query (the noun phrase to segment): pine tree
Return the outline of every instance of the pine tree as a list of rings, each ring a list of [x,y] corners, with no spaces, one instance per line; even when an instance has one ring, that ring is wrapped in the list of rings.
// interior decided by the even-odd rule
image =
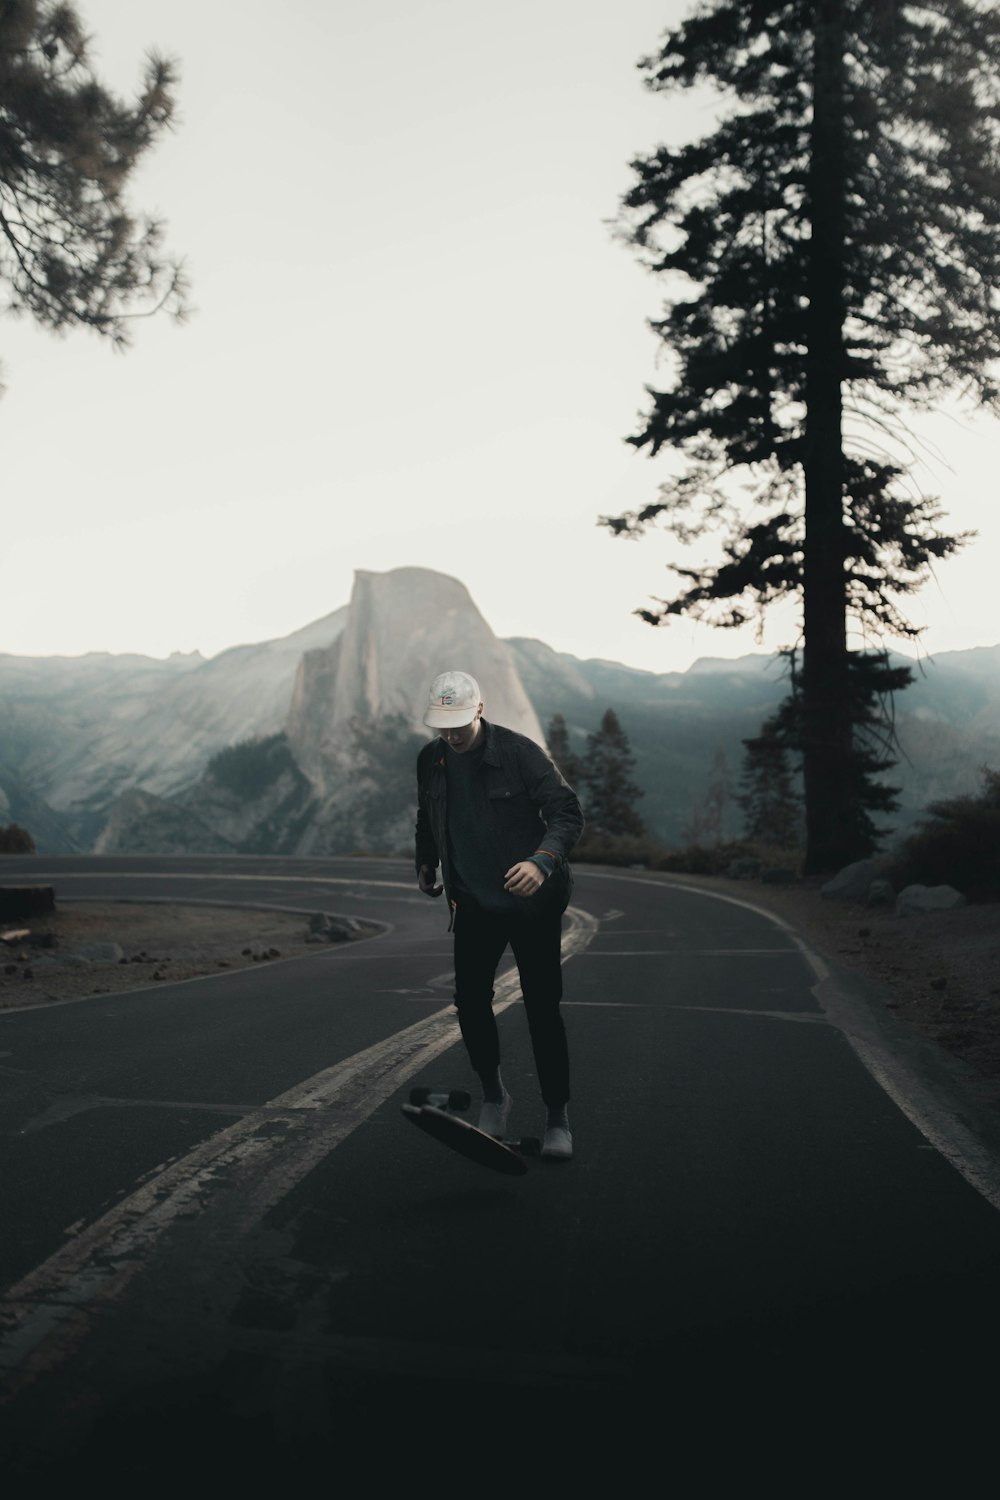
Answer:
[[[547,736],[547,743],[550,756],[565,780],[575,789],[580,783],[582,774],[582,763],[577,755],[571,749],[568,726],[563,715],[556,712],[551,720]]]
[[[614,711],[609,707],[603,716],[599,730],[588,736],[587,749],[580,779],[588,834],[627,835],[642,836],[645,831],[642,820],[635,811],[634,804],[644,794],[633,780],[634,759],[628,740]]]
[[[942,0],[932,9],[892,0],[715,0],[673,31],[642,66],[654,91],[713,84],[723,95],[725,111],[707,138],[635,161],[635,184],[624,200],[621,230],[663,280],[667,306],[653,327],[669,352],[672,376],[630,441],[654,455],[668,449],[678,460],[657,501],[632,514],[603,519],[614,533],[637,533],[659,520],[683,543],[721,530],[723,557],[718,565],[675,569],[685,583],[678,595],[638,614],[657,626],[682,613],[723,626],[740,626],[791,594],[802,601],[800,739],[805,787],[808,869],[823,869],[867,851],[857,797],[868,793],[874,771],[854,732],[866,710],[852,696],[861,678],[849,667],[848,622],[867,640],[917,634],[899,604],[965,539],[944,534],[936,501],[917,492],[905,460],[903,416],[954,390],[995,411],[1000,407],[993,363],[1000,338],[1000,83],[994,61],[1000,41],[1000,14],[962,0]]]
[[[132,104],[117,99],[99,82],[91,68],[87,40],[73,5],[42,0],[5,0],[0,6],[0,282],[5,286],[9,311],[28,314],[54,332],[82,324],[123,348],[128,342],[128,320],[164,309],[180,318],[185,312],[186,283],[181,267],[163,256],[163,225],[154,219],[133,217],[123,195],[146,152],[170,125],[174,108],[175,66],[157,55],[149,55],[141,90]]]
[[[707,841],[716,845],[723,842],[727,809],[731,796],[731,785],[728,766],[724,751],[717,746],[710,771],[704,804],[704,824]]]
[[[687,846],[702,848],[719,845],[724,842],[726,815],[732,791],[728,765],[725,754],[721,747],[716,747],[704,796],[700,799],[693,799],[689,821],[681,828],[681,838]]]
[[[797,847],[801,840],[801,799],[795,789],[793,772],[789,764],[789,747],[772,718],[764,723],[759,735],[743,741],[745,751],[740,791],[736,798],[744,817],[743,836],[751,842],[785,848]]]

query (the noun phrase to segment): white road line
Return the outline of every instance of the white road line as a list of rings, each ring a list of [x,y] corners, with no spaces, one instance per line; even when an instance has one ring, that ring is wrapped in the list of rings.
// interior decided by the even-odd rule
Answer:
[[[176,1220],[204,1212],[210,1201],[229,1196],[238,1233],[245,1233],[325,1156],[344,1140],[392,1094],[459,1039],[459,1026],[450,1005],[301,1083],[210,1138],[181,1159],[156,1170],[145,1183],[14,1286],[0,1305],[0,1373],[9,1377],[2,1399],[7,1402],[22,1386],[62,1360],[84,1335],[97,1309],[119,1294],[141,1269],[161,1236]],[[563,960],[583,950],[596,934],[599,922],[584,911],[571,907],[562,940]],[[498,979],[494,1010],[501,1013],[520,997],[516,972]]]
[[[593,949],[586,954],[587,958],[644,958],[656,956],[679,957],[730,956],[763,956],[786,955],[799,956],[799,950],[791,945],[779,948],[727,949],[714,948],[701,950],[684,948],[637,950],[621,950]]]
[[[811,1025],[829,1026],[833,1023],[826,1015],[807,1012],[714,1006],[680,1005],[668,1005],[669,1010],[680,1010],[701,1013],[709,1013],[781,1020]]]
[[[761,916],[787,935],[812,969],[816,982],[812,989],[823,1014],[841,1032],[866,1071],[921,1134],[993,1208],[1000,1209],[1000,1157],[989,1139],[968,1123],[966,1104],[947,1088],[936,1087],[885,1037],[867,1005],[833,977],[825,961],[791,925],[768,909],[753,902],[661,876],[642,877],[601,870],[600,879],[644,886],[648,892],[659,886],[737,906]],[[584,880],[598,871],[575,871]]]
[[[196,873],[142,871],[63,871],[54,873],[32,870],[32,883],[42,880],[112,880],[123,879],[160,880],[241,883],[275,883],[304,884],[321,891],[325,886],[360,886],[384,889],[400,889],[412,894],[417,892],[416,877],[411,881],[380,880],[367,877],[352,878],[328,876],[262,874]]]
[[[824,1026],[832,1024],[826,1016],[807,1012],[797,1012],[717,1006],[702,1006],[675,1004],[668,1001],[659,1003],[643,1002],[563,1001],[563,1008],[657,1009],[662,1012],[680,1011],[702,1013],[714,1013],[729,1016],[748,1016],[758,1018],[775,1019]]]

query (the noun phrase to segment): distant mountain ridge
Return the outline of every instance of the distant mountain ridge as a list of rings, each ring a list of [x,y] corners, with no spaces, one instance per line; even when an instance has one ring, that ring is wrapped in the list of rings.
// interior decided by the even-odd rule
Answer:
[[[486,714],[542,742],[555,713],[563,715],[579,754],[608,706],[618,714],[636,757],[636,778],[645,792],[637,810],[663,843],[678,843],[705,797],[710,769],[721,761],[736,792],[745,738],[754,735],[787,692],[781,659],[757,653],[732,660],[705,657],[683,673],[654,673],[599,659],[581,660],[532,639],[498,640],[459,581],[423,568],[357,573],[350,603],[285,638],[230,649],[218,656],[30,658],[0,655],[0,819],[30,827],[41,850],[340,852],[356,848],[384,852],[407,846],[412,836],[412,758],[427,734],[420,721],[429,678],[446,665],[475,671],[486,695]],[[899,828],[912,823],[933,799],[978,790],[982,765],[1000,766],[1000,645],[944,654],[925,664],[895,706],[902,756],[889,779],[902,787]],[[729,802],[727,834],[739,833],[739,810]]]

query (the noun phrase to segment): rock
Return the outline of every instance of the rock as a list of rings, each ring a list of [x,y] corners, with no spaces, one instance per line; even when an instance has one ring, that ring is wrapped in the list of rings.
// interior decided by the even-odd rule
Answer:
[[[97,942],[78,946],[67,952],[66,957],[79,957],[95,963],[120,963],[124,958],[124,951],[119,944],[112,942]]]
[[[891,906],[895,898],[895,892],[891,882],[882,877],[871,882],[865,895],[865,905],[871,907]]]
[[[864,898],[873,881],[879,877],[879,863],[873,859],[866,859],[850,864],[842,869],[821,887],[821,895],[829,899],[858,900]]]
[[[931,887],[915,884],[904,888],[896,899],[895,914],[901,917],[953,910],[965,906],[967,902],[965,896],[949,885],[940,885]]]
[[[753,879],[759,877],[763,868],[761,860],[751,857],[740,857],[732,861],[726,871],[727,878],[736,879]]]
[[[358,930],[358,924],[354,919],[342,916],[335,916],[325,913],[315,913],[309,920],[306,942],[340,942],[352,938]]]
[[[484,691],[486,717],[545,745],[545,735],[506,644],[498,639],[479,611],[464,584],[446,574],[421,568],[403,567],[383,573],[357,569],[342,631],[329,647],[303,653],[295,680],[287,725],[288,741],[298,764],[322,796],[347,804],[356,797],[355,777],[344,780],[342,733],[358,723],[368,726],[397,716],[424,742],[429,735],[422,722],[428,688],[441,663],[451,664],[459,641],[463,667],[474,675]],[[352,733],[346,742],[355,763],[358,754]]]
[[[250,957],[255,962],[269,961],[281,957],[280,950],[272,946],[268,946],[259,942],[255,942],[242,950],[242,955]]]
[[[47,952],[38,954],[32,961],[37,965],[48,967],[57,966],[82,968],[95,964],[118,964],[127,962],[122,949],[117,943],[109,942],[105,943],[98,942],[89,944],[82,944],[65,952],[51,953]],[[141,961],[136,957],[135,962]]]

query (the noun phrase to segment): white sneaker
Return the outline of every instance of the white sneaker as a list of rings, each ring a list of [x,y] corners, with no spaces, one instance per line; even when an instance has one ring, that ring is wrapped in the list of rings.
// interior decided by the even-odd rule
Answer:
[[[570,1159],[573,1154],[572,1137],[569,1129],[564,1126],[547,1126],[545,1130],[541,1155],[546,1158],[553,1159]]]
[[[483,1132],[498,1139],[504,1139],[508,1118],[513,1104],[512,1096],[504,1089],[503,1103],[484,1101],[481,1107],[478,1124],[478,1128]]]

